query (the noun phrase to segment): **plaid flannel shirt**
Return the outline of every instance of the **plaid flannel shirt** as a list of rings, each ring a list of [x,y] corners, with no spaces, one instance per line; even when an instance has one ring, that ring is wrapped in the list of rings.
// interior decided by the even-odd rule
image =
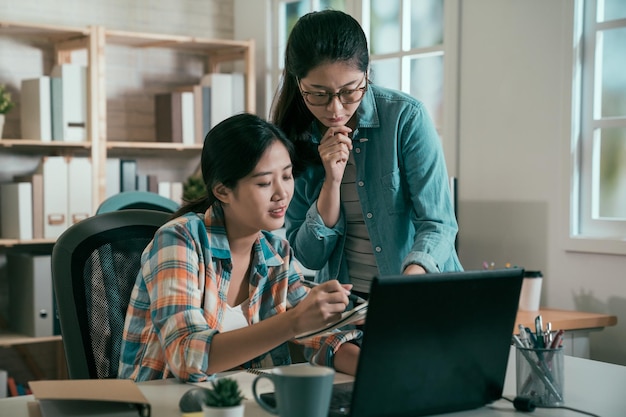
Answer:
[[[210,346],[213,336],[220,331],[227,304],[226,298],[230,281],[232,262],[221,207],[214,205],[204,215],[190,213],[172,220],[159,229],[142,255],[142,263],[127,311],[119,364],[118,377],[140,381],[165,378],[171,375],[182,381],[202,381],[208,378],[206,371],[209,361]],[[283,312],[297,304],[309,291],[300,282],[302,276],[287,241],[263,230],[254,245],[250,278],[249,307],[242,309],[249,325]],[[360,337],[361,331],[347,330],[301,341],[312,364],[333,366],[333,355],[341,344]],[[268,352],[241,365],[245,368],[256,368],[269,365],[277,366],[291,364],[287,342]]]

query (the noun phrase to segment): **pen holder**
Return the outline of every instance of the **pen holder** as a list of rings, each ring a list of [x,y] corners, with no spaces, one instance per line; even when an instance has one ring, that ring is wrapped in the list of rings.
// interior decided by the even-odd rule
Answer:
[[[563,405],[564,400],[563,397],[564,392],[563,388],[564,378],[563,353],[563,348],[546,349],[516,347],[516,388],[517,396],[527,398],[533,401],[537,406],[556,406]]]

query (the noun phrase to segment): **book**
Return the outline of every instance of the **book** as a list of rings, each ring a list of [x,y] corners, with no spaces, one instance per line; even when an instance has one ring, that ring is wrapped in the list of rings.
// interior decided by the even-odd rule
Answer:
[[[7,378],[7,385],[8,395],[12,397],[18,396],[17,385],[14,378],[15,377],[9,376]]]
[[[31,240],[33,236],[32,190],[32,184],[27,182],[21,182],[17,183],[8,183],[0,185],[0,195],[1,237],[6,238],[25,240]]]
[[[344,312],[339,320],[319,328],[315,330],[303,333],[295,337],[295,339],[301,340],[331,332],[342,327],[355,322],[363,320],[366,318],[368,306],[368,301],[358,305],[352,309]]]
[[[51,72],[51,77],[60,78],[61,96],[60,100],[61,106],[62,134],[63,132],[62,140],[69,142],[79,142],[87,140],[87,70],[86,66],[74,64],[64,64],[54,66]],[[56,104],[59,99],[58,95],[54,99]],[[59,129],[56,125],[54,129]]]
[[[210,102],[209,107],[210,117],[210,127],[213,127],[225,119],[233,115],[233,88],[232,75],[225,73],[211,73],[203,76],[201,80],[201,85],[210,87]]]
[[[62,77],[50,77],[50,94],[51,102],[50,100],[51,122],[51,139],[54,141],[64,141],[63,108],[63,94]]]
[[[174,201],[180,205],[182,204],[183,188],[183,182],[173,181],[171,182],[170,183],[170,199]]]
[[[106,159],[106,180],[105,199],[119,193],[121,189],[121,159],[110,157]]]
[[[8,376],[8,372],[4,369],[0,369],[0,399],[2,398],[6,398],[8,395],[8,379],[7,381]]]
[[[75,380],[47,380],[31,381],[30,385],[33,395],[39,404],[42,417],[79,416],[150,417],[151,407],[149,402],[134,381],[126,379],[77,379]]]
[[[193,92],[181,92],[181,113],[182,143],[188,145],[195,144],[195,112],[194,108],[195,102]]]
[[[124,159],[120,159],[120,192],[129,191],[135,191],[136,189],[137,164],[136,160]]]
[[[183,128],[182,127],[182,92],[177,91],[175,92],[161,93],[155,95],[155,117],[156,141],[161,142],[171,142],[182,143]]]
[[[22,138],[27,139],[41,140],[43,142],[48,142],[52,140],[51,107],[50,77],[46,76],[35,78],[22,80],[21,85],[21,99],[20,112],[21,132]]]

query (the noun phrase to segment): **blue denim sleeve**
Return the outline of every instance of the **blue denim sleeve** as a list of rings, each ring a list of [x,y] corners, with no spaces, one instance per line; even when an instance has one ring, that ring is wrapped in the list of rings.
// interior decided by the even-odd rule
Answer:
[[[411,264],[420,264],[429,272],[441,272],[455,252],[454,244],[458,228],[451,199],[448,176],[442,147],[438,134],[432,121],[422,103],[418,103],[411,117],[407,117],[403,122],[402,134],[400,140],[402,162],[409,187],[410,195],[415,213],[412,219],[416,232],[414,241],[402,264],[402,269]]]
[[[339,240],[344,233],[345,218],[342,212],[335,227],[326,227],[317,209],[317,199],[321,185],[317,186],[317,179],[309,173],[305,174],[296,180],[294,195],[287,212],[285,225],[287,238],[294,251],[296,257],[304,267],[315,270],[319,270],[324,266],[335,249]]]

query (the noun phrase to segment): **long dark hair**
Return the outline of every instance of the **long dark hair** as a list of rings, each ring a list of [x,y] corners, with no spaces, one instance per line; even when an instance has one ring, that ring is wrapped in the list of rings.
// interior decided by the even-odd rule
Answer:
[[[282,84],[277,93],[272,111],[272,121],[287,134],[290,140],[295,143],[297,158],[293,173],[298,174],[309,163],[319,163],[319,156],[315,147],[309,139],[309,128],[315,117],[307,108],[299,91],[298,80],[306,77],[310,70],[324,63],[346,62],[366,74],[369,66],[369,55],[366,36],[358,22],[351,16],[343,12],[334,10],[326,10],[306,14],[297,21],[289,36],[286,49]]]
[[[201,158],[201,168],[203,181],[206,189],[206,194],[198,199],[186,202],[172,217],[177,217],[189,212],[205,212],[217,199],[211,191],[214,186],[220,183],[231,189],[237,186],[238,181],[253,171],[265,151],[276,141],[282,143],[286,148],[292,161],[294,160],[294,149],[292,144],[281,130],[271,123],[251,114],[243,113],[226,119],[218,124],[208,132],[205,138]]]

